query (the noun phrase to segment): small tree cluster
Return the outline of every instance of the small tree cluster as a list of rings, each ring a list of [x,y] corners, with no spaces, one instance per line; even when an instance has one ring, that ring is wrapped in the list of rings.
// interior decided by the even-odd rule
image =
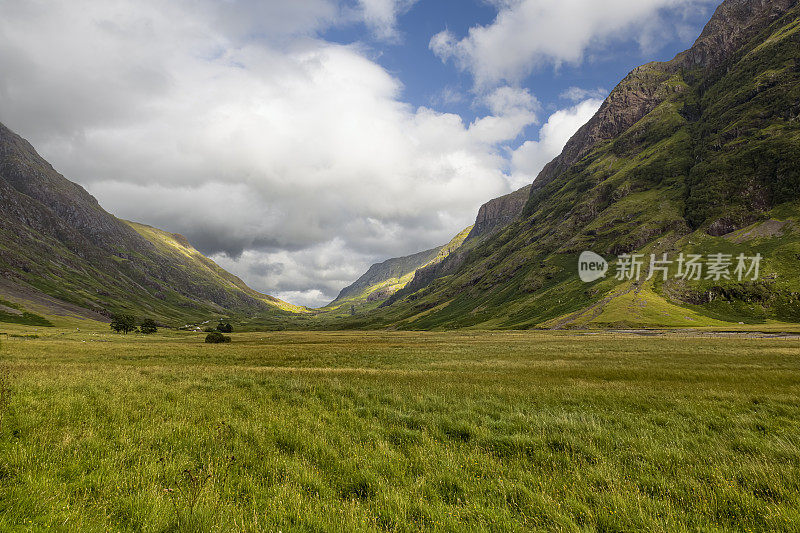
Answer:
[[[230,323],[226,323],[220,322],[216,328],[218,332],[225,333],[231,333],[233,332],[233,328],[231,324]]]
[[[113,316],[110,327],[114,332],[126,334],[137,331],[137,320],[135,316],[124,314],[119,314]],[[158,332],[158,325],[153,319],[147,318],[142,321],[141,325],[138,329],[138,331],[144,334],[152,334]]]

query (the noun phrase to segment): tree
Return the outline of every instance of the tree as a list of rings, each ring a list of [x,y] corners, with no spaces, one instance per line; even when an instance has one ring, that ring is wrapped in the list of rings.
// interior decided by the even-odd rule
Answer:
[[[141,333],[146,334],[152,334],[158,331],[156,322],[152,319],[148,318],[144,319],[140,327]]]
[[[205,343],[215,344],[224,343],[230,343],[232,337],[226,336],[219,332],[212,332],[207,335],[205,339]]]
[[[133,315],[120,314],[113,317],[110,326],[113,331],[126,334],[136,330],[136,319]]]
[[[230,323],[226,323],[220,322],[217,327],[217,331],[221,332],[222,333],[231,333],[233,332],[233,328],[231,324]]]

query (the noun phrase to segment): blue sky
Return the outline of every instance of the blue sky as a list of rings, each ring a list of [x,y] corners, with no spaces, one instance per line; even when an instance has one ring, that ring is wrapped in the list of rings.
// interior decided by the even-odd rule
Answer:
[[[368,45],[373,58],[404,84],[403,100],[415,106],[430,106],[442,111],[457,113],[467,122],[475,120],[484,110],[475,105],[471,76],[451,63],[445,63],[432,52],[429,45],[432,37],[443,30],[448,29],[458,36],[466,36],[470,28],[490,25],[498,15],[497,7],[484,0],[419,0],[406,12],[398,16],[397,22],[400,38],[398,42],[382,42],[371,35],[369,28],[361,24],[332,28],[322,33],[324,39],[344,44],[359,42]],[[610,41],[578,63],[565,63],[557,67],[552,65],[543,66],[519,82],[521,86],[528,88],[541,103],[545,111],[554,111],[564,106],[563,92],[574,87],[590,90],[601,89],[609,91],[634,68],[649,61],[667,61],[691,45],[711,16],[716,3],[701,2],[688,8],[677,10],[662,10],[663,24],[674,27],[681,26],[681,32],[666,32],[662,38],[644,47],[631,35],[622,35],[620,39]],[[463,99],[459,102],[447,102],[442,99],[442,93],[447,90],[455,91]],[[524,139],[538,139],[538,128],[532,127],[525,130]]]
[[[595,113],[607,93],[634,67],[653,60],[668,60],[692,43],[720,0],[232,0],[3,0],[0,7],[0,121],[27,138],[66,177],[84,186],[112,214],[185,235],[196,247],[256,289],[297,304],[319,306],[328,302],[376,262],[442,245],[473,222],[480,204],[530,183],[544,165],[559,153],[571,135]]]

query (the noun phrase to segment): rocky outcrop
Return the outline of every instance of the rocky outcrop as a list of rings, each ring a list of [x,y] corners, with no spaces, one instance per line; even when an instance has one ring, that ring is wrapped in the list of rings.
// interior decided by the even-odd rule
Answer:
[[[652,63],[634,69],[609,95],[593,118],[579,130],[567,143],[561,154],[545,166],[532,184],[533,190],[542,188],[583,158],[597,145],[614,138],[630,128],[659,105],[666,98],[667,94],[662,85],[671,75],[660,63]]]
[[[485,236],[501,229],[509,224],[521,214],[529,196],[531,186],[529,185],[512,193],[490,201],[483,205],[479,210],[474,226],[467,238],[469,240]]]
[[[798,0],[726,0],[719,7],[692,48],[678,55],[672,63],[687,68],[712,68],[722,64],[747,41],[753,38],[766,27],[781,18],[792,8],[798,4]]]

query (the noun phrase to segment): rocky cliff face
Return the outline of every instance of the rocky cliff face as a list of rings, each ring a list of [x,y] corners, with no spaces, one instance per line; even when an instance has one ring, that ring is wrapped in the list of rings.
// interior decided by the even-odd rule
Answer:
[[[529,185],[512,193],[490,201],[483,205],[479,210],[474,226],[467,239],[470,240],[482,237],[490,234],[508,225],[521,214],[529,196],[531,186]]]
[[[567,143],[562,153],[544,167],[533,183],[531,191],[540,189],[562,174],[591,151],[596,146],[617,136],[628,129],[658,106],[667,96],[667,92],[662,85],[669,77],[669,73],[663,70],[657,62],[636,68],[612,91],[594,117],[577,132]]]
[[[672,63],[685,68],[714,68],[725,62],[747,41],[753,38],[766,27],[775,22],[798,4],[798,0],[727,0],[720,5],[700,36],[691,49],[679,55]]]

